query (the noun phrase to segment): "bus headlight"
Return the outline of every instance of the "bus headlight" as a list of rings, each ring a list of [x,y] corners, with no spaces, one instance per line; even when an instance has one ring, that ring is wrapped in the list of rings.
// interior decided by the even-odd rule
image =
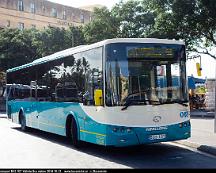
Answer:
[[[113,128],[113,132],[117,132],[118,130],[118,128]]]
[[[127,133],[131,133],[132,131],[132,129],[131,128],[127,128]]]
[[[130,128],[126,127],[113,127],[112,130],[113,132],[118,133],[127,133],[125,132],[130,133],[132,132],[132,128],[128,127]]]

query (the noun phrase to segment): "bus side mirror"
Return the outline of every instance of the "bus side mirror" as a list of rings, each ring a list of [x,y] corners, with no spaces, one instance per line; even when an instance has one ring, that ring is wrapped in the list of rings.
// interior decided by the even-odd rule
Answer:
[[[51,101],[56,101],[56,93],[52,93],[51,96]]]
[[[101,89],[95,89],[94,92],[94,98],[95,106],[102,106],[103,104],[103,97],[102,93],[103,93]]]

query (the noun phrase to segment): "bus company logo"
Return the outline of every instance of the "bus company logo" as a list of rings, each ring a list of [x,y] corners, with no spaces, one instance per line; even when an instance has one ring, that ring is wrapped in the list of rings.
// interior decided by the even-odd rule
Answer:
[[[157,123],[161,121],[162,117],[160,116],[154,116],[153,119],[153,121]]]
[[[146,131],[154,131],[167,130],[169,128],[166,126],[163,126],[159,127],[152,127],[146,128]]]

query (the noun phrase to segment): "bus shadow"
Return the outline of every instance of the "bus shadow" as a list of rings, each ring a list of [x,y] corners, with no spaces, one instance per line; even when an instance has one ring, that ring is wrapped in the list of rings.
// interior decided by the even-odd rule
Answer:
[[[173,145],[164,143],[162,145],[161,143],[136,146],[119,148],[117,147],[107,147],[84,142],[81,143],[81,147],[77,149],[71,145],[70,141],[65,137],[50,133],[41,131],[40,130],[32,129],[28,132],[24,132],[18,127],[11,127],[13,129],[26,134],[52,142],[59,145],[87,154],[116,163],[123,165],[130,168],[179,168],[179,164],[183,168],[187,168],[190,163],[188,160],[187,165],[182,157],[179,153],[183,153],[187,152],[188,155],[198,154],[190,150]],[[192,158],[190,162],[195,162]],[[177,164],[176,159],[179,159]]]

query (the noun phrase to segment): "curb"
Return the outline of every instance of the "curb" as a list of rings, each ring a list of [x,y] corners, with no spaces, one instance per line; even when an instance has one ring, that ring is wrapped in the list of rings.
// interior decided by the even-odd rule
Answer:
[[[174,143],[180,144],[186,146],[197,149],[198,150],[212,155],[216,156],[216,147],[209,146],[205,145],[200,145],[196,143],[185,141],[175,141]]]
[[[191,118],[195,117],[208,118],[215,118],[215,112],[191,112],[190,114]]]
[[[198,150],[211,154],[216,156],[216,147],[213,147],[205,145],[201,145],[201,146],[197,148]]]

